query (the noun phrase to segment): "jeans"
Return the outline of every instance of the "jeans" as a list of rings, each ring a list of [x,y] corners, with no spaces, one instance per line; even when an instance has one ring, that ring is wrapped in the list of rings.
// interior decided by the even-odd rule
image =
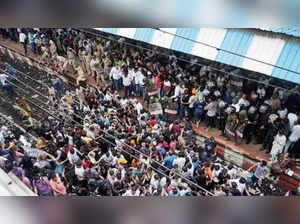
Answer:
[[[125,98],[132,96],[131,95],[131,86],[125,86]]]
[[[27,54],[27,41],[26,40],[22,43],[23,45],[23,46],[25,54]]]
[[[185,106],[181,105],[179,111],[179,119],[182,120],[183,120],[183,119],[185,115]]]
[[[33,41],[31,44],[30,42],[31,48],[33,53],[36,54],[36,50],[35,43]]]
[[[215,116],[211,116],[213,117],[206,115],[206,119],[207,127],[213,127],[214,121]]]
[[[136,85],[136,96],[139,97],[144,97],[144,86],[138,85]]]
[[[3,88],[7,93],[8,95],[12,97],[13,95],[14,97],[15,93],[13,89],[13,86],[10,84],[6,84],[8,85],[4,85]]]
[[[287,153],[288,152],[290,147],[293,148],[293,147],[296,142],[291,142],[293,141],[288,140],[286,144],[284,149],[284,153]]]
[[[121,82],[120,83],[121,79],[113,79],[113,86],[115,91],[119,91],[121,86],[120,84]]]

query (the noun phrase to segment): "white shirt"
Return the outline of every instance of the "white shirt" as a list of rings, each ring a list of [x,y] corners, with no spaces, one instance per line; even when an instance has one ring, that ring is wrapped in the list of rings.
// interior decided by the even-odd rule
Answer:
[[[26,39],[26,35],[24,33],[20,33],[19,36],[19,41],[22,43],[24,43]]]
[[[131,189],[129,189],[121,196],[134,196],[134,195]]]
[[[98,59],[92,59],[90,63],[90,67],[92,71],[96,71],[98,69],[99,65],[99,63],[100,63]]]
[[[179,171],[181,172],[183,167],[184,167],[186,160],[184,157],[177,157],[179,158],[175,158],[173,162],[173,168],[176,163],[178,166]]]
[[[213,102],[211,102],[207,105],[205,106],[205,110],[209,110],[207,112],[207,114],[209,117],[214,117],[216,115],[217,109],[217,104],[214,100]]]
[[[83,180],[84,178],[85,171],[83,166],[82,166],[79,168],[78,169],[75,165],[75,175],[77,176],[78,180]]]
[[[168,79],[167,81],[164,81],[164,86],[171,87],[171,83]]]
[[[143,108],[142,104],[139,102],[135,105],[135,109],[138,113],[139,115],[140,113]]]
[[[286,117],[288,112],[287,108],[286,108],[282,110],[278,110],[277,112],[281,119],[287,118]]]
[[[108,163],[112,162],[113,158],[110,152],[108,157],[107,158],[106,154],[102,155],[100,159],[100,161],[103,160]]]
[[[259,98],[263,98],[264,97],[266,93],[265,89],[259,89],[258,88],[257,93],[259,96]]]
[[[228,174],[230,177],[231,178],[235,178],[237,173],[237,170],[234,168],[230,169],[232,170],[228,170]]]
[[[239,182],[239,179],[234,179],[229,181],[231,186],[232,181],[233,183],[234,181],[237,185],[237,189],[242,193],[245,191],[246,187],[246,185]]]
[[[136,74],[133,69],[129,69],[128,72],[128,76],[132,79],[130,80],[135,80]]]
[[[179,96],[183,93],[184,90],[178,85],[175,87],[174,94],[171,98],[175,98]]]
[[[145,84],[144,80],[145,78],[145,77],[139,70],[136,74],[135,79],[135,83],[139,85],[144,86]]]
[[[151,186],[155,189],[157,189],[160,181],[158,177],[157,181],[154,177],[154,175],[153,175],[150,181]]]
[[[297,142],[299,140],[300,136],[300,124],[297,124],[299,125],[295,125],[292,129],[292,132],[289,137],[289,140],[292,142]]]
[[[67,157],[70,163],[73,164],[80,160],[80,159],[75,150],[74,149],[74,154],[71,154],[71,152],[68,152]]]
[[[240,106],[243,105],[247,107],[248,105],[249,107],[249,101],[248,101],[245,99],[241,98],[238,102],[238,103]]]
[[[123,82],[123,85],[126,86],[130,86],[132,80],[130,76],[129,75],[125,76],[123,74],[123,80],[122,78]]]
[[[8,78],[8,75],[4,74],[0,74],[0,81],[3,86],[6,85],[6,82]]]
[[[111,79],[112,78],[118,80],[121,78],[121,71],[119,67],[112,67],[112,68],[109,75]]]
[[[123,97],[120,101],[120,103],[123,109],[124,108],[127,106],[128,102],[128,100],[127,99],[123,99]]]
[[[297,115],[293,113],[289,113],[287,117],[289,121],[290,126],[290,130],[292,130],[292,128],[293,128],[295,123],[298,119]]]

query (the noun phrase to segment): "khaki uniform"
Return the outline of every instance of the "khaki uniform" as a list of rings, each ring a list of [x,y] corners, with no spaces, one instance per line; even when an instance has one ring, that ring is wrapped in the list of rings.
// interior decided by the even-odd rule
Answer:
[[[85,56],[86,52],[85,51],[81,51],[80,49],[79,54],[79,56],[81,64],[81,66],[83,70],[84,74],[85,73],[87,72],[85,60]]]
[[[238,124],[233,114],[230,114],[227,119],[226,126],[225,125],[225,130],[226,136],[230,138],[231,137],[235,137],[236,134],[235,133],[236,129]]]
[[[90,66],[93,73],[94,76],[95,74],[95,77],[94,77],[97,84],[100,84],[100,82],[104,83],[105,82],[104,77],[104,72],[102,68],[101,70],[101,67],[99,59],[98,58],[96,59],[92,59],[90,63]]]
[[[78,66],[76,69],[76,70],[78,73],[78,78],[77,76],[76,81],[77,85],[81,84],[80,83],[80,81],[86,81],[86,79],[85,75],[81,66]]]
[[[54,61],[57,55],[57,48],[55,44],[53,42],[50,46],[50,51],[51,57]]]
[[[48,48],[46,47],[41,47],[42,55],[41,57],[43,62],[47,65],[51,64],[50,63],[50,53]]]
[[[64,70],[64,66],[67,61],[67,59],[61,56],[57,55],[55,60],[54,61],[56,67],[58,67],[59,71],[63,71]]]
[[[88,55],[84,56],[85,63],[86,69],[88,74],[91,75],[92,73],[90,66],[90,64],[92,57],[90,53]]]
[[[68,62],[72,69],[73,70],[75,70],[76,65],[75,64],[75,54],[74,50],[70,49],[68,49],[67,54]]]

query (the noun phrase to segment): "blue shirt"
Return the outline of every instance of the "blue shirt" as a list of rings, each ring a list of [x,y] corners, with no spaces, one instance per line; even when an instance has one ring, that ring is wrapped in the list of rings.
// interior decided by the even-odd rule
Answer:
[[[228,104],[232,104],[233,98],[234,97],[225,95],[223,98],[224,101]]]
[[[200,102],[201,101],[196,101],[194,105],[195,112],[201,114],[203,114],[204,110],[204,103]]]
[[[34,38],[32,33],[30,32],[29,31],[28,36],[29,43],[34,43]]]
[[[9,154],[9,150],[7,149],[5,149],[0,152],[0,156],[2,156],[9,155],[7,159],[10,161],[13,161],[15,159]]]
[[[197,161],[193,163],[194,167],[194,169],[197,169],[199,166],[200,162],[199,158]]]
[[[7,149],[5,149],[0,152],[0,156],[4,156],[8,154],[9,154],[9,150]]]
[[[166,152],[165,148],[161,147],[159,147],[159,150],[164,157],[166,153]]]
[[[173,167],[173,162],[176,157],[175,155],[171,155],[173,156],[168,156],[164,158],[165,166],[170,169],[174,168]]]

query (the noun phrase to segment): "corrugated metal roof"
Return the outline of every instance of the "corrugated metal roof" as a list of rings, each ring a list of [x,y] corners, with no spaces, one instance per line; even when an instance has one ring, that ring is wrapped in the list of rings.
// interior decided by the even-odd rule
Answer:
[[[300,37],[300,27],[294,26],[288,26],[288,27],[272,28],[270,28],[270,31],[278,33],[283,33],[289,35],[295,36],[296,37]]]

